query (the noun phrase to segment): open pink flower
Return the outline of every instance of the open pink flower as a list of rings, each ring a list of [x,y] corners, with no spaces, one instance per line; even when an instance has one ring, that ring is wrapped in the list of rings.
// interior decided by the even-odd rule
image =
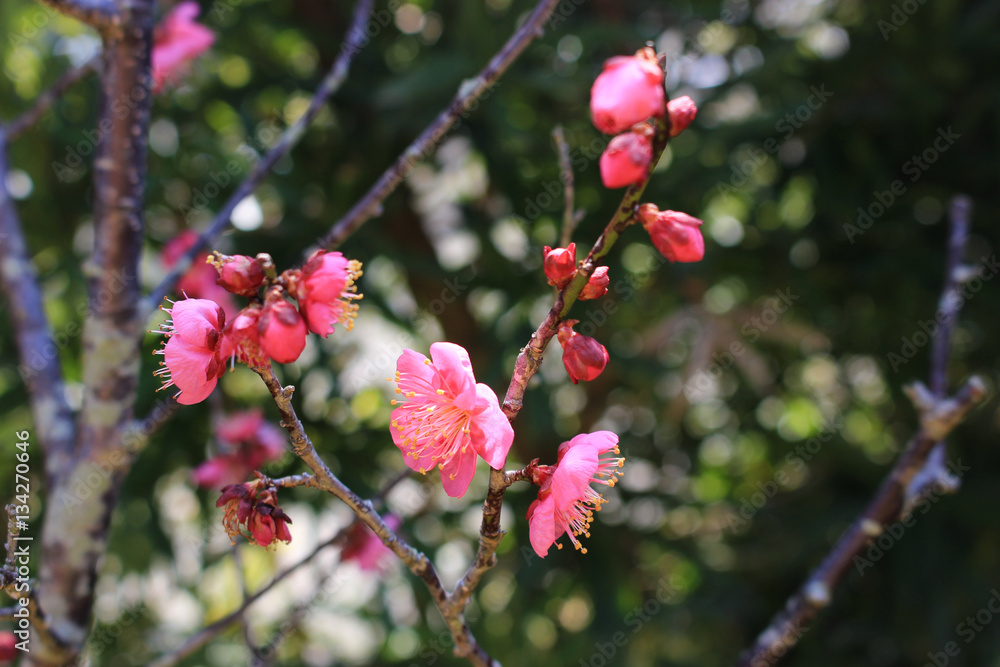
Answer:
[[[622,56],[609,59],[605,64],[602,72],[596,79],[592,87],[590,104],[593,123],[601,131],[607,134],[617,134],[654,116],[661,116],[665,111],[664,75],[657,62],[656,56],[652,49],[644,48],[634,56]]]
[[[341,562],[355,561],[362,571],[374,571],[379,570],[386,559],[393,556],[393,553],[370,528],[358,520],[349,529],[347,535],[347,541],[341,553]],[[400,521],[395,515],[389,514],[384,517],[384,521],[391,530],[396,531],[401,525]]]
[[[349,332],[353,327],[353,321],[359,306],[352,301],[362,298],[356,292],[355,282],[362,274],[360,261],[346,259],[340,252],[326,252],[318,249],[307,261],[301,271],[301,276],[297,283],[295,294],[300,306],[300,311],[308,326],[309,331],[325,337],[334,331],[334,323],[343,323]]]
[[[233,319],[238,308],[230,293],[217,283],[218,273],[207,261],[209,257],[208,253],[202,253],[195,257],[189,269],[179,279],[177,289],[188,298],[208,299],[222,306],[228,319]],[[187,228],[178,234],[164,245],[160,257],[164,268],[169,269],[173,268],[181,258],[197,241],[199,237],[195,231]]]
[[[537,499],[530,506],[527,514],[530,541],[536,553],[544,558],[553,544],[562,549],[558,541],[565,532],[576,549],[587,552],[577,538],[581,536],[588,537],[593,515],[606,500],[591,487],[591,483],[614,486],[619,477],[619,469],[624,463],[624,458],[618,456],[618,435],[607,431],[578,435],[560,446],[556,465],[550,468],[544,467],[536,471],[536,479],[542,479]]]
[[[188,68],[191,62],[211,47],[216,38],[212,31],[194,20],[200,12],[198,4],[193,1],[185,1],[177,5],[164,18],[155,31],[152,53],[152,75],[154,82],[154,92],[159,93],[165,83],[177,80]]]
[[[600,169],[603,185],[610,189],[627,187],[640,183],[648,177],[653,155],[651,138],[642,132],[626,132],[612,139],[600,157]]]
[[[682,212],[669,210],[661,212],[654,204],[642,204],[638,210],[638,218],[649,234],[654,245],[666,259],[672,262],[690,263],[703,260],[705,250],[704,239],[699,228],[703,224],[701,220]]]
[[[495,393],[486,385],[476,383],[468,353],[464,348],[451,343],[439,342],[430,346],[431,360],[412,350],[405,350],[397,361],[395,380],[398,386],[396,392],[405,397],[406,402],[392,401],[399,406],[391,414],[391,431],[394,442],[401,451],[407,467],[425,474],[438,465],[444,490],[452,497],[461,497],[466,492],[475,472],[478,454],[494,469],[502,470],[514,435],[511,425],[501,410]]]
[[[160,390],[175,385],[180,391],[176,396],[178,403],[189,405],[197,403],[205,399],[215,387],[218,379],[225,372],[225,364],[221,354],[225,321],[225,311],[217,303],[203,299],[187,299],[173,303],[171,309],[161,308],[172,316],[160,332],[169,337],[163,348],[154,352],[164,356],[163,368],[154,373],[165,380]]]

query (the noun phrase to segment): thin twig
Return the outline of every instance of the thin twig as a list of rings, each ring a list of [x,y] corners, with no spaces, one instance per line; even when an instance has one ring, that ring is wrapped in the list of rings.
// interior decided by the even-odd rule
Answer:
[[[476,77],[463,82],[449,107],[438,116],[382,175],[355,206],[342,217],[319,243],[323,248],[334,249],[369,219],[381,213],[382,203],[395,189],[416,164],[430,155],[459,118],[467,115],[475,103],[495,86],[498,79],[531,42],[543,34],[544,25],[561,0],[542,0],[525,21]]]
[[[616,212],[578,269],[572,281],[557,293],[553,306],[517,358],[512,378],[501,408],[510,421],[514,420],[522,407],[524,394],[528,383],[540,366],[545,348],[557,331],[559,323],[564,319],[597,266],[597,261],[608,253],[624,230],[634,222],[636,207],[649,181],[651,173],[645,179],[627,190]],[[509,475],[501,471],[491,469],[489,488],[484,505],[479,544],[475,559],[452,593],[451,604],[458,609],[463,609],[485,572],[496,563],[495,552],[503,537],[500,527],[500,512],[505,491],[512,481]],[[665,116],[657,119],[650,172],[665,149],[669,139],[669,120]]]
[[[561,125],[557,125],[552,134],[558,152],[561,178],[564,188],[564,197],[565,203],[562,230],[559,247],[567,247],[577,224],[578,219],[574,206],[574,178],[569,147],[566,141],[564,131]]]
[[[96,70],[100,62],[100,56],[96,55],[83,64],[67,71],[47,90],[37,97],[29,109],[7,124],[7,137],[8,141],[15,139],[37,123],[41,118],[70,87]]]
[[[460,610],[449,603],[449,598],[433,565],[426,555],[411,546],[403,540],[389,527],[375,510],[372,502],[359,497],[333,474],[318,454],[296,414],[291,402],[294,391],[292,386],[282,387],[270,366],[252,368],[265,383],[282,417],[281,425],[289,434],[293,452],[314,472],[313,485],[333,495],[345,503],[414,574],[424,582],[446,622],[454,640],[456,654],[465,657],[477,667],[492,667],[496,664],[478,643],[465,623]]]
[[[173,290],[181,276],[187,271],[195,257],[205,250],[231,223],[231,216],[237,205],[257,188],[277,162],[297,144],[329,98],[338,91],[345,80],[354,57],[369,39],[365,32],[365,26],[371,14],[374,0],[359,0],[343,46],[337,58],[315,93],[306,111],[291,125],[285,129],[278,141],[259,162],[217,213],[211,223],[161,282],[145,300],[144,311],[147,316],[155,310],[165,297]]]
[[[946,262],[944,287],[941,301],[943,311],[951,314],[946,321],[942,321],[932,360],[931,383],[942,388],[941,394],[937,394],[918,383],[907,390],[920,415],[920,428],[882,484],[865,510],[844,533],[827,556],[790,599],[739,661],[740,667],[753,667],[757,665],[774,665],[794,646],[816,614],[830,603],[835,588],[861,552],[906,510],[907,491],[914,477],[922,471],[934,449],[985,395],[985,387],[978,377],[971,377],[953,398],[947,400],[943,393],[948,361],[947,338],[956,318],[960,302],[951,298],[955,285],[954,273],[958,270],[968,235],[969,200],[961,198],[952,206],[950,242]]]
[[[152,667],[167,667],[176,664],[215,637],[240,618],[254,602],[260,598],[280,582],[311,561],[327,548],[342,543],[346,538],[351,528],[358,519],[356,516],[351,523],[337,531],[334,536],[318,545],[308,554],[299,561],[277,575],[267,584],[251,595],[245,597],[240,607],[224,617],[203,628],[198,634],[188,639],[182,646],[154,662]],[[373,506],[379,507],[388,493],[400,482],[408,477],[410,471],[406,470],[387,481],[372,499]],[[268,480],[273,483],[281,480]]]

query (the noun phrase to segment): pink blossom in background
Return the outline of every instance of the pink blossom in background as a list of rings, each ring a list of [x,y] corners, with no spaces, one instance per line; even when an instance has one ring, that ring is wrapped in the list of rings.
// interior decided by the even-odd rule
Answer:
[[[667,105],[667,110],[671,124],[670,133],[670,137],[675,137],[688,127],[696,116],[698,110],[696,105],[692,99],[688,96],[683,96],[672,100]]]
[[[529,539],[536,553],[544,558],[553,544],[560,548],[559,539],[565,532],[576,549],[587,552],[577,538],[590,536],[589,530],[594,514],[606,500],[589,485],[594,483],[612,487],[617,481],[625,458],[619,457],[618,436],[608,430],[578,435],[560,446],[556,465],[540,472],[539,478],[543,480],[536,499],[529,508],[527,515],[529,523]]]
[[[165,380],[161,390],[174,385],[180,390],[176,397],[179,404],[190,405],[204,400],[216,386],[218,378],[225,372],[226,367],[221,354],[225,316],[223,309],[215,302],[203,299],[185,299],[174,303],[170,309],[163,308],[171,317],[159,332],[169,336],[163,348],[154,353],[164,355],[163,367],[154,373]]]
[[[571,281],[577,270],[576,257],[576,243],[569,243],[566,248],[552,248],[545,246],[543,252],[543,265],[548,284],[557,288],[561,289]]]
[[[610,189],[627,187],[640,183],[649,176],[653,153],[652,141],[645,133],[628,132],[613,138],[601,155],[599,164],[603,185]]]
[[[641,204],[638,210],[638,218],[649,234],[654,245],[666,259],[672,262],[690,263],[703,260],[705,250],[704,239],[699,228],[703,224],[701,220],[682,212],[674,211],[660,211],[654,204]]]
[[[571,319],[560,323],[557,333],[557,338],[563,349],[563,364],[573,384],[578,384],[580,380],[590,381],[598,377],[603,371],[609,360],[609,356],[605,347],[594,338],[577,333],[571,328],[580,321]]]
[[[388,558],[392,558],[394,554],[370,528],[360,521],[356,521],[348,530],[346,543],[341,553],[341,562],[356,562],[363,571],[378,571]],[[402,523],[395,515],[389,514],[382,519],[392,531],[397,531]]]
[[[6,631],[0,634],[0,662],[5,664],[11,662],[21,655],[21,651],[16,648],[17,639],[12,632]]]
[[[359,307],[353,301],[361,297],[355,293],[354,283],[362,274],[360,261],[348,260],[339,252],[327,252],[318,249],[304,265],[295,291],[295,295],[299,303],[301,313],[307,324],[309,331],[325,337],[334,331],[334,323],[343,323],[349,332],[353,327],[353,320]]]
[[[468,353],[465,349],[452,343],[438,342],[430,346],[431,360],[412,350],[405,350],[398,359],[395,380],[398,386],[396,391],[405,398],[405,402],[393,401],[398,406],[391,414],[391,431],[394,443],[401,451],[407,467],[425,474],[438,465],[443,486],[449,496],[460,497],[465,494],[475,473],[477,456],[481,456],[492,468],[502,470],[514,435],[511,425],[501,410],[495,393],[486,385],[476,383]]]
[[[280,363],[291,363],[297,360],[305,346],[307,331],[306,325],[299,313],[291,303],[284,299],[281,291],[276,289],[268,295],[258,325],[258,332],[260,348],[268,357]]]
[[[655,52],[647,48],[632,56],[622,56],[609,59],[605,64],[602,73],[596,78],[591,91],[591,115],[595,127],[606,134],[618,134],[654,116],[661,116],[665,110],[664,75],[657,62]]]
[[[193,61],[212,46],[215,40],[215,35],[211,30],[194,21],[200,12],[200,8],[196,2],[186,1],[178,4],[165,16],[155,30],[151,57],[152,63],[152,75],[154,82],[154,93],[160,93],[165,83],[177,81],[186,72]]]
[[[286,451],[286,435],[281,429],[264,419],[262,411],[254,410],[234,413],[221,420],[215,427],[215,435],[220,445],[220,453],[198,466],[192,473],[192,480],[196,485],[207,488],[215,488],[243,480],[266,463],[279,459]]]
[[[187,272],[179,279],[177,290],[187,297],[212,300],[222,306],[229,320],[237,314],[238,308],[230,293],[217,284],[218,272],[207,261],[209,257],[208,253],[202,253],[196,256]],[[165,269],[172,269],[188,250],[197,242],[199,235],[193,230],[185,229],[164,245],[160,258]]]

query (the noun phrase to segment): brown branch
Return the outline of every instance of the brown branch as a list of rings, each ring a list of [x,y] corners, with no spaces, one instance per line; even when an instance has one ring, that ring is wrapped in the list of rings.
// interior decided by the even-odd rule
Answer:
[[[231,223],[231,216],[237,205],[258,187],[276,163],[297,144],[329,98],[338,91],[346,78],[353,58],[368,40],[364,28],[371,14],[374,0],[360,0],[356,7],[351,25],[340,53],[313,96],[308,108],[294,123],[285,129],[278,141],[259,162],[217,213],[211,223],[200,235],[197,241],[184,255],[161,282],[145,300],[144,311],[148,317],[174,288],[182,275],[187,271],[195,257],[205,250]]]
[[[669,121],[666,115],[657,119],[650,172],[644,180],[628,189],[614,215],[583,261],[579,265],[573,280],[557,293],[553,306],[517,358],[512,378],[501,408],[510,421],[514,420],[522,407],[524,394],[529,381],[540,366],[545,348],[557,331],[559,323],[564,319],[597,266],[597,261],[608,253],[624,230],[634,222],[635,210],[648,183],[653,169],[665,149],[669,139]],[[519,477],[491,469],[489,489],[484,503],[480,537],[476,558],[454,590],[450,602],[455,609],[463,610],[483,574],[496,563],[495,552],[505,534],[500,528],[500,515],[503,497],[508,486]]]
[[[109,524],[129,457],[124,438],[130,433],[141,365],[139,355],[142,330],[139,309],[140,289],[138,269],[143,240],[143,215],[148,130],[152,95],[148,87],[154,20],[154,0],[132,0],[120,16],[121,31],[104,31],[99,125],[104,131],[96,147],[94,163],[94,251],[83,268],[87,281],[89,308],[82,335],[82,368],[83,396],[72,460],[55,472],[56,482],[50,489],[40,544],[46,556],[41,566],[37,597],[46,622],[34,625],[30,665],[62,665],[75,660],[90,630],[97,567],[106,550]],[[65,7],[88,8],[96,12],[107,6],[93,2],[57,3]]]
[[[114,0],[39,0],[44,4],[66,15],[76,19],[94,28],[109,37],[118,36],[121,28],[121,14]]]
[[[41,118],[70,87],[96,70],[100,61],[101,56],[97,55],[78,67],[74,67],[63,74],[51,87],[36,98],[30,108],[8,124],[6,128],[8,141],[15,139],[37,123]]]
[[[574,177],[569,147],[566,141],[563,128],[560,124],[553,130],[552,135],[557,147],[560,169],[560,177],[564,187],[564,212],[561,237],[559,247],[567,247],[572,238],[573,232],[580,219],[574,208],[575,189],[574,184]]]
[[[382,175],[355,206],[342,217],[319,243],[323,248],[334,249],[368,220],[381,213],[382,203],[395,189],[418,162],[430,155],[459,118],[468,114],[476,102],[494,87],[498,79],[531,42],[543,34],[543,26],[558,4],[560,0],[541,0],[527,19],[474,79],[464,81],[450,105],[434,120]]]
[[[74,417],[66,397],[58,346],[55,342],[44,308],[44,299],[15,205],[5,186],[8,171],[5,133],[0,127],[0,281],[10,307],[10,316],[19,352],[19,373],[27,386],[38,442],[46,456],[46,473],[50,481],[69,465],[75,433]]]
[[[456,655],[464,656],[477,667],[491,667],[496,664],[478,643],[465,623],[460,611],[456,612],[433,565],[426,555],[415,549],[398,537],[375,510],[372,502],[360,498],[332,473],[320,457],[308,436],[291,403],[294,387],[282,387],[272,369],[256,367],[252,369],[261,377],[268,389],[282,417],[281,425],[289,434],[293,452],[313,471],[312,485],[333,495],[345,503],[414,574],[424,582],[446,622],[454,640]]]
[[[259,590],[245,598],[240,607],[229,614],[207,626],[185,642],[178,648],[154,662],[151,667],[168,667],[176,664],[207,643],[234,623],[238,621],[253,603],[262,597],[275,586],[290,575],[311,561],[328,547],[340,544],[344,541],[353,523],[361,519],[356,517],[351,523],[339,530],[334,536],[318,545],[306,556],[277,575]],[[387,481],[372,499],[373,506],[377,507],[381,505],[386,495],[400,482],[409,476],[409,469]],[[295,478],[268,479],[269,485],[282,486],[281,482]]]
[[[943,397],[948,360],[947,341],[961,302],[952,298],[956,283],[955,279],[968,236],[970,205],[965,197],[955,199],[952,208],[950,237],[940,312],[950,313],[948,319],[941,322],[934,350],[930,374],[932,385],[940,387],[941,394],[930,390],[918,383],[907,390],[920,415],[920,428],[863,512],[839,539],[831,551],[797,591],[790,597],[783,610],[776,615],[739,662],[740,667],[776,664],[796,643],[818,612],[830,603],[833,591],[860,553],[885,530],[885,526],[899,519],[907,509],[908,490],[913,480],[925,467],[932,452],[973,407],[985,398],[986,390],[980,378],[971,377],[952,399]]]

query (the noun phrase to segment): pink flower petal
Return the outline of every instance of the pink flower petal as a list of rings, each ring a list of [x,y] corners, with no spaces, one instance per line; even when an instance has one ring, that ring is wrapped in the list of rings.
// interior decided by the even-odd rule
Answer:
[[[454,405],[460,409],[470,411],[474,410],[476,403],[476,385],[471,362],[467,350],[453,343],[439,342],[430,346],[431,357],[446,390],[452,397]]]
[[[472,443],[477,452],[494,469],[503,470],[508,453],[514,439],[514,431],[509,421],[500,408],[497,396],[487,385],[481,383],[476,385],[477,395],[477,404],[470,428]]]
[[[442,465],[440,474],[443,487],[448,495],[455,498],[462,497],[468,489],[476,470],[477,454],[470,449],[458,453]]]
[[[174,334],[184,338],[191,343],[205,347],[210,333],[220,331],[224,322],[224,314],[220,314],[220,306],[212,301],[204,299],[184,299],[174,303],[170,311]]]
[[[164,348],[164,357],[172,382],[182,392],[177,399],[179,404],[190,405],[203,401],[216,386],[217,377],[207,378],[207,370],[215,357],[214,352],[203,347],[189,343],[182,336],[174,335],[167,342]]]
[[[529,540],[534,550],[539,556],[544,558],[552,545],[563,533],[563,529],[557,526],[555,519],[555,504],[552,496],[548,494],[546,498],[534,501],[528,511],[529,531]]]

